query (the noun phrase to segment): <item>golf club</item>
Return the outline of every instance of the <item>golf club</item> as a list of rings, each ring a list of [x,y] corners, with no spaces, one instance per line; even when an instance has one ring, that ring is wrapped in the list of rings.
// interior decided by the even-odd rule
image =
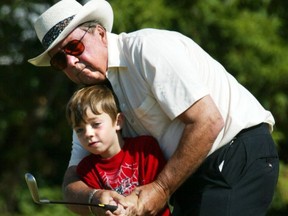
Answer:
[[[114,205],[100,204],[95,204],[71,202],[59,201],[54,201],[46,199],[40,199],[39,194],[38,188],[36,180],[32,174],[28,173],[25,174],[25,179],[29,189],[31,195],[34,202],[38,204],[60,204],[77,205],[92,206],[102,208],[106,210],[111,210],[109,211],[114,212],[117,208],[118,207]]]

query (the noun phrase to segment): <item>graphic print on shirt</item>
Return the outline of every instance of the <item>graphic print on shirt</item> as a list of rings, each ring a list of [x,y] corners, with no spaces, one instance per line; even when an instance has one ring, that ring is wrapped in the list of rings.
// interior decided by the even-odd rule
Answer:
[[[125,195],[127,195],[131,193],[139,184],[139,178],[138,180],[139,175],[138,174],[139,172],[137,163],[131,164],[125,163],[120,166],[120,167],[118,172],[104,172],[102,171],[101,175],[104,182],[105,188],[107,187],[108,188],[114,190],[120,194]]]

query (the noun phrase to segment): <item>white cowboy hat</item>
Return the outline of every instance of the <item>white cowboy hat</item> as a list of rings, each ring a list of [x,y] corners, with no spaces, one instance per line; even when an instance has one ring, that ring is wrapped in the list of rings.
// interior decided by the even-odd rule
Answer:
[[[85,22],[95,20],[99,22],[109,32],[111,32],[113,24],[113,11],[110,4],[104,0],[91,0],[84,5],[81,4],[74,0],[62,0],[55,4],[43,13],[36,21],[34,25],[35,30],[38,38],[42,44],[45,49],[43,53],[34,58],[28,60],[28,62],[36,66],[50,66],[50,57],[48,53],[51,49],[61,41],[67,37],[76,27]]]

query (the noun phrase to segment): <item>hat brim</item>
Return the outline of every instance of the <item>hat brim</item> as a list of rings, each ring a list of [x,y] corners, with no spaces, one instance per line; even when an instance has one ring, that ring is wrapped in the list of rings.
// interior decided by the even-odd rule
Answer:
[[[101,0],[102,1],[90,1],[84,5],[83,6],[79,12],[80,13],[77,13],[73,19],[68,25],[51,44],[45,51],[36,57],[33,58],[28,60],[28,62],[36,66],[50,66],[50,58],[51,58],[48,54],[49,51],[53,48],[60,42],[66,38],[73,30],[81,24],[90,21],[94,20],[99,22],[108,32],[111,32],[113,24],[113,11],[109,3]]]

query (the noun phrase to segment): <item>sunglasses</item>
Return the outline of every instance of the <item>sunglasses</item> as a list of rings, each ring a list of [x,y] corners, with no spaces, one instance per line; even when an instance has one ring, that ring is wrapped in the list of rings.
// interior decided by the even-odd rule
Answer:
[[[78,40],[75,39],[67,43],[61,50],[51,57],[50,61],[50,65],[54,68],[58,70],[64,70],[67,66],[67,60],[66,55],[78,56],[82,54],[84,52],[85,48],[84,43],[83,45],[82,40],[86,34],[92,26],[89,26],[87,30],[82,37]]]

